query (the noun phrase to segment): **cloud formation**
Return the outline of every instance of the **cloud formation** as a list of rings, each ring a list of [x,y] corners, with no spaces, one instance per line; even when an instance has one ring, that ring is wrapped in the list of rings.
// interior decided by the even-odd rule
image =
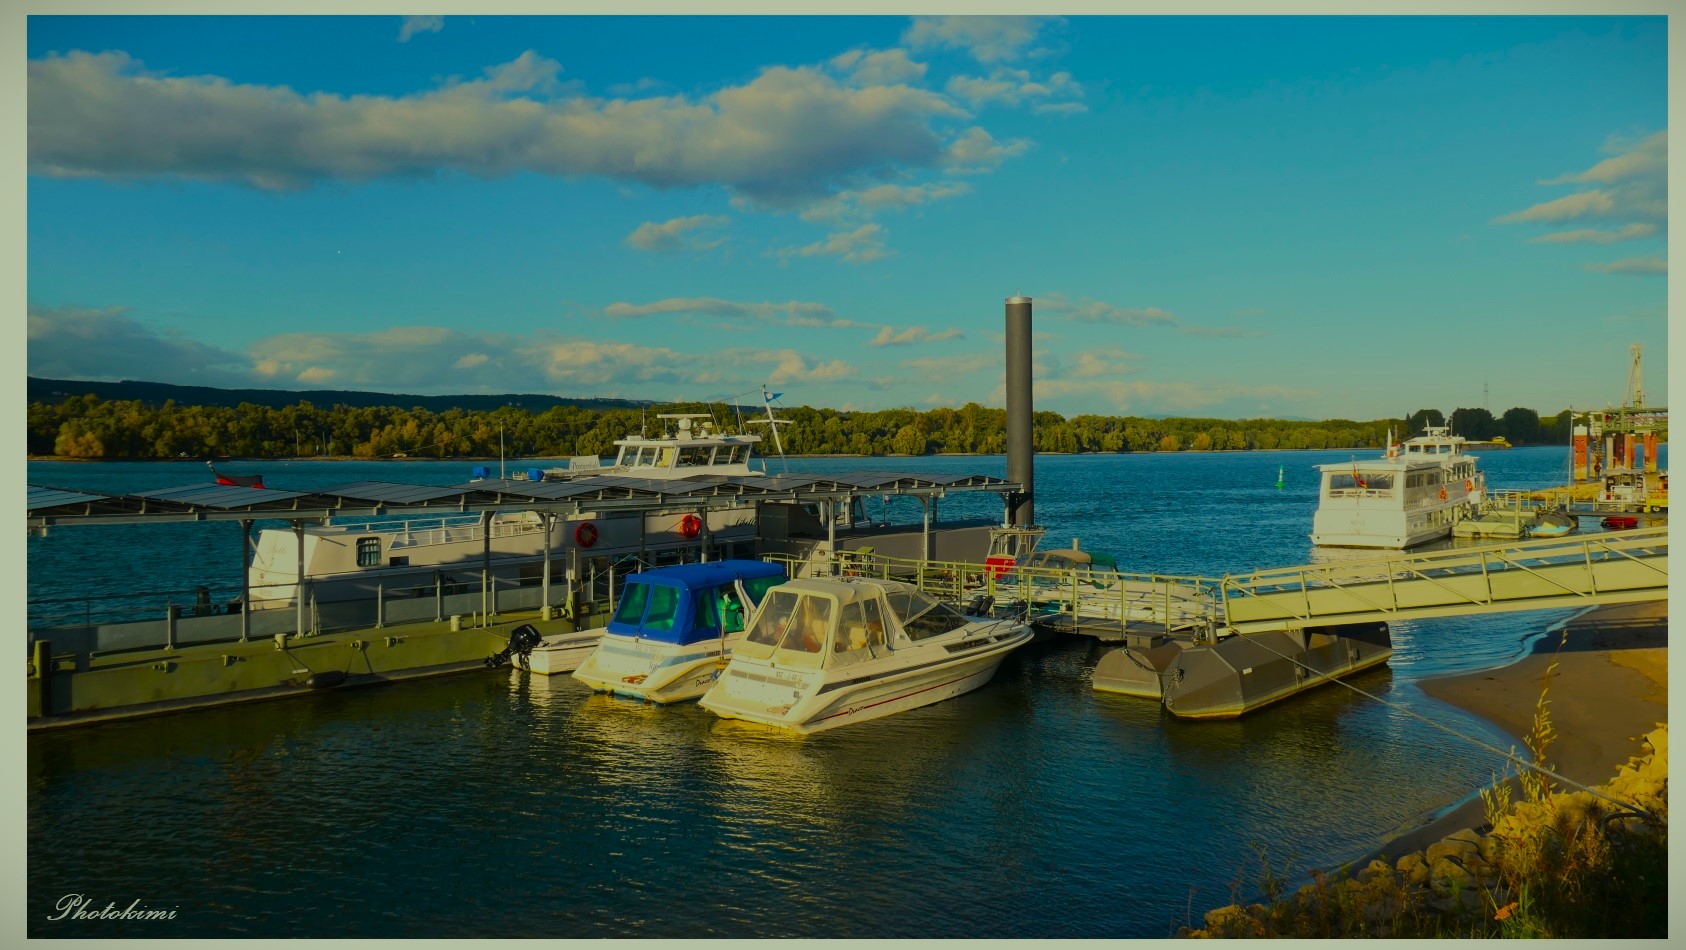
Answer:
[[[1023,143],[996,143],[983,128],[950,129],[966,113],[939,93],[903,85],[846,86],[820,68],[769,66],[752,80],[695,99],[682,95],[606,99],[571,93],[560,81],[561,64],[530,51],[471,80],[449,79],[440,88],[405,96],[301,94],[283,86],[237,83],[211,76],[175,77],[152,72],[123,52],[73,52],[28,62],[28,151],[32,174],[129,180],[162,177],[238,183],[263,189],[298,189],[326,181],[360,182],[385,177],[426,177],[450,170],[492,179],[520,172],[601,177],[663,189],[714,184],[769,207],[794,207],[894,169],[915,170],[958,164],[984,170],[1025,149]],[[889,57],[874,63],[881,74],[896,62]]]
[[[833,67],[846,74],[856,83],[871,86],[894,85],[917,81],[925,77],[928,67],[910,59],[905,50],[894,49],[882,51],[870,52],[859,50],[850,51],[833,58],[830,62]]]
[[[229,386],[244,383],[251,362],[244,356],[187,339],[177,334],[159,332],[127,315],[127,308],[87,309],[68,307],[49,308],[29,305],[26,320],[28,374],[51,378],[163,381],[194,385]]]
[[[868,223],[853,230],[831,233],[825,240],[797,248],[784,248],[775,252],[784,261],[792,257],[815,257],[832,256],[841,257],[845,262],[861,264],[884,258],[891,254],[884,247],[884,229],[876,223]]]
[[[693,315],[730,318],[793,327],[859,327],[868,325],[842,319],[828,306],[816,302],[788,301],[783,303],[734,301],[711,297],[688,297],[684,298],[666,298],[644,304],[617,302],[604,308],[604,314],[613,319],[623,319],[675,315]]]
[[[721,245],[725,239],[710,233],[726,226],[730,219],[719,215],[695,215],[671,219],[661,223],[649,222],[643,224],[627,237],[626,243],[635,249],[663,253],[708,251]]]
[[[874,347],[905,345],[919,343],[940,342],[963,337],[964,333],[957,328],[950,328],[933,334],[925,326],[916,326],[898,331],[893,327],[885,325],[881,329],[877,336],[866,345]]]
[[[405,16],[398,37],[398,42],[406,43],[416,34],[426,32],[438,33],[442,31],[444,18],[440,16]]]
[[[1607,263],[1591,263],[1585,266],[1588,271],[1635,276],[1662,276],[1667,274],[1666,260],[1661,257],[1652,257],[1648,258],[1629,258]]]
[[[979,62],[986,64],[1017,60],[1036,39],[1047,19],[1030,16],[994,16],[961,15],[957,16],[916,16],[910,27],[903,33],[902,42],[914,49],[959,49],[968,53]]]
[[[1542,181],[1542,185],[1597,185],[1493,219],[1498,224],[1530,223],[1554,226],[1573,223],[1602,225],[1550,232],[1531,240],[1535,243],[1562,244],[1608,244],[1660,236],[1667,225],[1667,138],[1665,129],[1638,141],[1612,137],[1603,148],[1612,155],[1586,170]],[[1590,264],[1588,269],[1612,273],[1636,273],[1640,271]]]
[[[944,87],[950,94],[967,101],[975,108],[986,105],[1013,107],[1028,103],[1036,103],[1037,112],[1083,112],[1087,107],[1072,101],[1058,102],[1054,100],[1070,100],[1083,97],[1083,86],[1073,81],[1069,72],[1059,72],[1042,81],[1033,80],[1029,71],[1002,67],[996,69],[989,78],[965,76],[952,76]]]
[[[861,190],[845,190],[828,200],[812,205],[801,212],[802,219],[813,221],[833,221],[857,218],[868,218],[883,211],[899,211],[972,193],[971,186],[963,182],[938,181],[919,185],[884,184]]]

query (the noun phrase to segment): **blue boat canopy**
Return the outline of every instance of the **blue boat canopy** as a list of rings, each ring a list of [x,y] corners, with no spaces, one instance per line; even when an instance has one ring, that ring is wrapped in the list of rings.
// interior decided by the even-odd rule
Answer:
[[[728,560],[659,568],[629,576],[614,615],[606,630],[610,634],[684,645],[739,632],[752,611],[768,590],[786,581],[782,566],[754,560]]]

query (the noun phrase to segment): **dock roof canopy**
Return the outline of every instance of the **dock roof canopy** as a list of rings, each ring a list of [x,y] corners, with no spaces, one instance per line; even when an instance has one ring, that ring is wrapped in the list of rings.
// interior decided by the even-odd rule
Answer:
[[[305,520],[424,513],[456,513],[535,510],[570,513],[634,509],[739,507],[759,501],[802,502],[845,499],[859,495],[898,495],[936,498],[952,492],[1013,492],[1022,486],[993,476],[938,473],[861,472],[844,475],[708,476],[674,479],[643,479],[617,475],[585,476],[563,480],[484,479],[448,486],[364,480],[330,488],[302,491],[206,484],[113,495],[44,486],[28,485],[27,528],[38,529],[56,525],[166,521],[218,521],[258,519]]]

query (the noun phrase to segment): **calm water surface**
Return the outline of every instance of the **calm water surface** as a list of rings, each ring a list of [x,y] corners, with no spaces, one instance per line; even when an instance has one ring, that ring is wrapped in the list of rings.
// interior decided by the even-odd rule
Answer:
[[[1011,656],[991,684],[964,697],[881,721],[795,741],[743,731],[692,705],[661,709],[593,695],[569,678],[534,677],[505,668],[28,737],[28,908],[30,936],[569,937],[1159,937],[1255,885],[1260,849],[1276,867],[1328,866],[1360,854],[1467,794],[1503,764],[1397,710],[1334,686],[1229,723],[1178,722],[1153,703],[1095,693],[1088,684],[1097,653],[1079,639],[1034,645]],[[1349,458],[1345,452],[1039,457],[1037,513],[1052,548],[1079,537],[1084,548],[1114,553],[1122,570],[1210,575],[1305,563],[1318,556],[1307,540],[1315,507],[1315,464]],[[204,580],[238,584],[240,533],[230,524],[61,529],[28,543],[31,598],[191,588]],[[1366,691],[1503,747],[1512,740],[1419,692],[1419,678],[1505,664],[1568,611],[1396,623],[1393,662],[1353,681]],[[467,463],[252,463],[272,488],[318,488],[367,479],[453,484],[466,480]],[[31,485],[136,492],[206,482],[199,464],[30,464]],[[1492,488],[1532,488],[1563,482],[1564,449],[1528,448],[1481,455]],[[1002,457],[791,460],[791,472],[914,470],[1005,475]],[[171,921],[47,920],[65,894],[177,912]],[[943,515],[1000,515],[994,496],[942,501]]]

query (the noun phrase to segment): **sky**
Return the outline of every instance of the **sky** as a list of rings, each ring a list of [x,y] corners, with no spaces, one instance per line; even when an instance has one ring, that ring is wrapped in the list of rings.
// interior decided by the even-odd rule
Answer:
[[[45,16],[27,19],[27,371],[32,376],[302,390],[348,389],[417,394],[528,393],[673,401],[742,399],[766,384],[791,404],[858,410],[1004,404],[1004,299],[1033,297],[1035,408],[1067,414],[1380,420],[1425,408],[1587,408],[1624,402],[1634,343],[1642,346],[1645,403],[1667,404],[1667,29],[1663,16]]]

